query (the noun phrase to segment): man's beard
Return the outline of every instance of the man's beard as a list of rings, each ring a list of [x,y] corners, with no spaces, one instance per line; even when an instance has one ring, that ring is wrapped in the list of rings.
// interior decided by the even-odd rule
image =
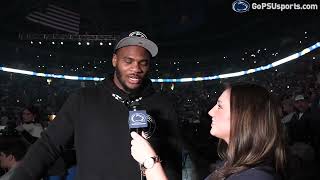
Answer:
[[[132,89],[127,86],[125,82],[122,78],[123,76],[119,70],[118,67],[115,67],[115,71],[116,77],[126,93],[132,94],[136,92],[140,89],[141,85],[137,88],[136,89]]]

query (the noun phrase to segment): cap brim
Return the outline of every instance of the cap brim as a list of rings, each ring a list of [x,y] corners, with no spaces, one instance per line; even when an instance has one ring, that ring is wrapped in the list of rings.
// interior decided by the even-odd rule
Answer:
[[[139,46],[144,48],[149,51],[152,57],[154,57],[156,56],[158,52],[158,48],[156,44],[153,42],[145,38],[133,36],[129,36],[131,37],[126,37],[120,40],[115,47],[115,51],[116,50],[123,47],[130,46]]]

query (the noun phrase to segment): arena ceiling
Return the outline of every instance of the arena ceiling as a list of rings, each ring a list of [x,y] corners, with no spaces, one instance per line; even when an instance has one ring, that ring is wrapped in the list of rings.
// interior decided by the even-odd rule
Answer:
[[[44,0],[40,1],[32,0],[13,0],[9,1],[1,2],[0,18],[1,26],[0,30],[1,34],[1,40],[19,41],[19,33],[58,34],[71,34],[68,32],[36,23],[31,21],[26,17],[35,12],[45,13],[52,4],[59,7],[76,13],[79,17],[79,25],[76,29],[78,34],[98,35],[113,34],[119,34],[133,30],[141,30],[153,38],[159,44],[161,52],[166,52],[166,56],[174,56],[174,54],[195,53],[203,53],[202,50],[216,53],[221,52],[227,52],[231,49],[248,48],[260,46],[289,39],[289,40],[306,31],[319,35],[319,15],[320,10],[312,11],[250,11],[242,14],[234,12],[231,7],[233,1],[217,0],[124,0]]]

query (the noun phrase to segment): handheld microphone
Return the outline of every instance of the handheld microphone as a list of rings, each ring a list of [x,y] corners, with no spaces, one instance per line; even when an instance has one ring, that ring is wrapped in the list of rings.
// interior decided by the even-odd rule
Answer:
[[[146,112],[146,110],[140,110],[139,107],[140,106],[139,102],[132,102],[130,105],[129,117],[128,120],[129,128],[130,132],[134,131],[141,135],[142,135],[142,131],[145,131],[148,127],[148,115]]]

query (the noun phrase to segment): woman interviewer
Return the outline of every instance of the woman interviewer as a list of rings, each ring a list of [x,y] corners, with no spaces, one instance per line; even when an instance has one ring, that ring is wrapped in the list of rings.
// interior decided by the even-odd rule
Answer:
[[[216,105],[209,111],[212,121],[210,134],[220,139],[218,150],[219,155],[223,160],[219,168],[207,177],[206,180],[220,180],[224,179],[231,180],[270,180],[281,179],[285,165],[285,151],[283,139],[282,128],[280,120],[280,111],[279,104],[272,98],[270,93],[265,88],[252,84],[238,84],[226,88],[219,98]],[[143,163],[148,157],[156,155],[149,143],[142,137],[137,134],[132,133],[132,155],[138,162]],[[146,170],[147,180],[156,179],[161,180],[166,178],[160,163],[156,163],[152,168]]]

